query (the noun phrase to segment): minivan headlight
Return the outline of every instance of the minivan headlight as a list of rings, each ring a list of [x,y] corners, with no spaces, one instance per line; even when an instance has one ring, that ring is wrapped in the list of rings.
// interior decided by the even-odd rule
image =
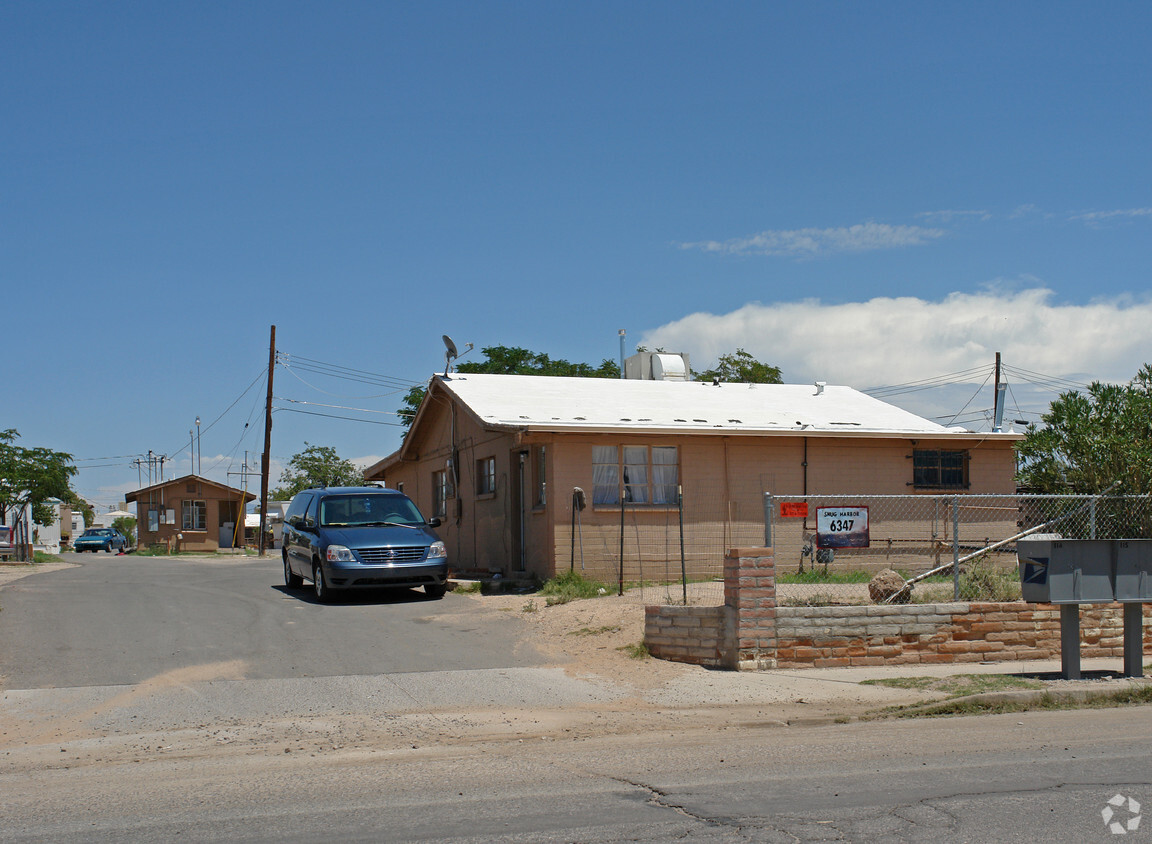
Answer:
[[[447,557],[446,547],[443,541],[434,541],[429,547],[428,559],[443,558]]]
[[[345,546],[337,545],[329,545],[326,552],[326,557],[329,562],[355,562],[355,558],[351,550]]]

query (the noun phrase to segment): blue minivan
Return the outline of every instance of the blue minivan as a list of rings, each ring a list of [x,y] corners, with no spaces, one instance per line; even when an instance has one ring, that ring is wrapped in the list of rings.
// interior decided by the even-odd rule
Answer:
[[[282,546],[285,585],[291,588],[300,588],[305,580],[311,580],[316,599],[326,603],[337,591],[367,588],[422,586],[429,598],[441,598],[447,590],[448,563],[445,545],[432,530],[440,524],[440,519],[425,520],[414,503],[404,493],[381,486],[310,488],[295,495],[285,515]]]

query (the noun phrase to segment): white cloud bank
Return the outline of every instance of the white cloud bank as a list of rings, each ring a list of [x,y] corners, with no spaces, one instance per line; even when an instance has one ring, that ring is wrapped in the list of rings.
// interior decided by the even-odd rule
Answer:
[[[695,370],[711,368],[720,355],[742,347],[759,360],[781,367],[786,383],[804,383],[820,380],[864,389],[901,384],[981,367],[973,383],[978,384],[990,369],[999,350],[1006,365],[1081,382],[1096,380],[1123,382],[1133,377],[1142,363],[1152,361],[1152,344],[1147,340],[1152,319],[1152,301],[1128,298],[1096,301],[1086,304],[1055,304],[1051,290],[1035,289],[952,294],[938,302],[911,297],[877,298],[862,302],[828,305],[816,300],[768,304],[752,303],[726,314],[695,313],[645,333],[640,342],[645,346],[689,353]],[[925,415],[937,415],[929,402],[914,407],[909,401],[891,400]]]
[[[680,244],[681,249],[697,249],[715,253],[797,257],[817,257],[836,253],[873,251],[920,245],[942,237],[945,233],[942,229],[908,225],[891,225],[870,222],[846,227],[817,229],[809,228],[790,230],[768,230],[748,237],[717,241],[704,241]]]

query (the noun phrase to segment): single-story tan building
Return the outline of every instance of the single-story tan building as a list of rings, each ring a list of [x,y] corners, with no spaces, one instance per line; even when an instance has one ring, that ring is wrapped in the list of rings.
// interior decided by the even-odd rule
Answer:
[[[175,550],[206,551],[242,546],[244,541],[244,516],[247,503],[255,499],[256,495],[194,475],[188,475],[140,489],[127,495],[126,502],[136,502],[138,545],[143,548],[162,544]]]
[[[845,386],[753,384],[472,374],[435,375],[401,448],[366,471],[366,477],[406,492],[429,517],[438,516],[453,568],[549,577],[572,566],[607,580],[629,554],[680,557],[679,547],[669,550],[682,519],[689,537],[688,567],[706,557],[719,566],[728,548],[764,543],[764,496],[831,494],[1013,493],[1017,434],[947,428]]]

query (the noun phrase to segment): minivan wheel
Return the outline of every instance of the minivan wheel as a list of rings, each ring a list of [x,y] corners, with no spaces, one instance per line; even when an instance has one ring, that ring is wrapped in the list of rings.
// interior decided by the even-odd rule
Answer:
[[[443,597],[447,590],[446,584],[433,584],[429,583],[424,585],[424,590],[427,597],[433,599],[439,599]]]
[[[318,561],[313,565],[313,587],[314,595],[317,601],[324,603],[328,602],[330,598],[329,590],[325,581],[322,567]]]
[[[301,587],[303,583],[303,579],[292,571],[286,552],[282,552],[284,571],[284,579],[286,587],[293,589],[297,589]]]

